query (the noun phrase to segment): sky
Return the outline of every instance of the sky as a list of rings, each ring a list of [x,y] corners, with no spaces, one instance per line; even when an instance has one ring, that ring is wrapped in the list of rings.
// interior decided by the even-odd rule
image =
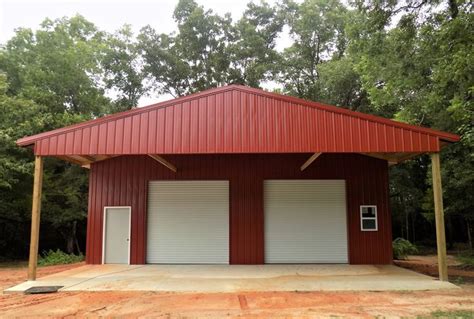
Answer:
[[[137,32],[141,27],[149,24],[161,32],[170,32],[176,29],[172,16],[177,0],[148,0],[126,1],[120,0],[116,1],[108,0],[45,0],[41,1],[23,0],[0,0],[0,42],[3,43],[13,35],[16,27],[24,27],[35,28],[47,17],[54,19],[79,13],[102,29],[108,31],[113,31],[126,23],[131,24]],[[231,13],[235,20],[245,11],[246,1],[236,0],[196,0],[199,4],[220,14]],[[276,1],[267,1],[271,4]]]
[[[0,44],[6,43],[14,34],[16,28],[21,27],[36,29],[46,17],[53,19],[79,14],[95,24],[99,29],[109,32],[113,32],[125,24],[130,24],[135,32],[149,24],[159,32],[168,33],[176,30],[176,25],[172,17],[173,12],[178,0],[139,0],[135,1],[111,0],[46,0],[42,1],[24,0],[0,0]],[[247,0],[195,0],[206,8],[223,15],[228,12],[232,15],[233,20],[238,20],[246,8]],[[157,101],[168,100],[171,96],[155,96],[143,97],[139,102],[140,106],[147,105]],[[289,37],[283,34],[279,40],[277,48],[284,48],[290,41]],[[271,88],[275,87],[275,83],[266,83],[264,87]],[[276,0],[266,0],[272,5]]]

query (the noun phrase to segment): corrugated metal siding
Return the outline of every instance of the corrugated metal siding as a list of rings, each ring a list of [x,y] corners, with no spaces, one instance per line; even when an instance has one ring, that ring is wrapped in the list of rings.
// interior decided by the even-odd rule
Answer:
[[[151,181],[149,184],[147,226],[147,254],[146,259],[147,263],[195,264],[199,263],[218,264],[229,264],[229,181]]]
[[[349,260],[351,264],[384,264],[392,262],[391,229],[391,220],[388,203],[388,173],[387,162],[370,157],[354,154],[323,154],[302,173],[299,168],[311,154],[256,154],[252,155],[181,155],[165,157],[179,168],[176,174],[147,156],[123,156],[92,164],[90,176],[87,257],[87,263],[97,264],[101,262],[102,251],[102,214],[104,206],[132,206],[131,263],[136,264],[146,263],[146,203],[147,185],[150,180],[229,180],[230,186],[230,264],[259,264],[264,262],[264,230],[263,181],[267,179],[346,179],[347,196],[349,251]],[[359,206],[363,204],[373,204],[378,206],[379,232],[360,232]]]
[[[348,263],[347,215],[346,204],[346,188],[344,180],[264,180],[265,247],[265,263]]]
[[[75,126],[45,133],[18,141],[22,146],[30,140],[36,143],[34,152],[38,155],[74,155],[170,154],[257,153],[350,152],[428,152],[440,150],[439,139],[444,134],[453,137],[449,134],[423,128],[333,107],[238,86],[225,87],[145,108],[138,109]]]

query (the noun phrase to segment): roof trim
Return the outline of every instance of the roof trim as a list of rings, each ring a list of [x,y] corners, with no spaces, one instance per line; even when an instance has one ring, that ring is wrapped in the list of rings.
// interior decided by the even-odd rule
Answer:
[[[59,134],[66,133],[73,130],[103,123],[147,112],[151,109],[159,109],[172,106],[179,103],[198,98],[206,97],[210,95],[236,90],[274,99],[313,108],[317,108],[331,112],[342,114],[370,121],[389,125],[435,136],[444,141],[449,142],[456,142],[461,139],[458,135],[429,128],[409,124],[377,116],[354,111],[318,102],[309,101],[303,99],[285,95],[269,92],[263,90],[240,85],[234,84],[211,89],[181,97],[134,109],[105,116],[95,119],[64,127],[30,136],[28,136],[18,139],[16,143],[20,146],[28,146],[34,144],[36,141],[46,137],[50,137]]]

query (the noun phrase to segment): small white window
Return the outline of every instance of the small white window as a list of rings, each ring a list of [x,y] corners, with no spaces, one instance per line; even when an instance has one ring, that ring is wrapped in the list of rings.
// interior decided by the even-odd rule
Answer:
[[[361,231],[377,231],[378,229],[377,214],[377,207],[374,205],[361,205],[360,207],[361,227]]]

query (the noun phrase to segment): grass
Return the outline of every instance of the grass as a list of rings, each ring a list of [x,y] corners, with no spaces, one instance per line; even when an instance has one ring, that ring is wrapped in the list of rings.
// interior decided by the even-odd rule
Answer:
[[[80,262],[84,260],[84,256],[82,254],[80,255],[68,254],[58,249],[57,251],[51,250],[43,253],[43,255],[39,257],[38,264],[40,266],[46,266],[55,265],[68,264]]]
[[[461,285],[465,283],[465,279],[461,276],[459,276],[453,280],[451,280],[449,281],[456,285]]]
[[[474,318],[474,312],[470,310],[461,310],[443,311],[439,310],[431,313],[430,316],[426,317],[422,316],[417,318],[423,319],[421,318],[460,318],[465,319],[470,318]]]
[[[463,267],[464,266],[474,267],[474,252],[471,251],[469,252],[460,253],[457,257],[458,261],[462,263]]]
[[[77,263],[84,260],[84,256],[80,255],[68,254],[58,249],[57,251],[51,250],[43,252],[43,254],[39,256],[38,261],[38,266],[47,266],[67,264]],[[9,268],[23,268],[28,266],[28,261],[22,260],[2,260],[0,263],[0,269]]]
[[[20,268],[25,267],[29,264],[28,263],[27,261],[1,261],[0,264],[0,269],[5,268]]]

